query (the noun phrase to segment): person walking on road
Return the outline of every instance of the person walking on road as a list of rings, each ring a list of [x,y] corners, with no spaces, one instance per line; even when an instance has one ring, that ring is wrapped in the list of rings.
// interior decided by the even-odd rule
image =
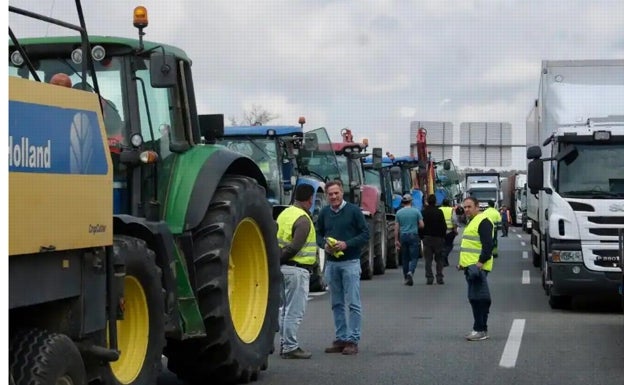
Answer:
[[[444,243],[447,230],[447,224],[442,210],[436,206],[436,196],[432,194],[427,197],[427,204],[422,211],[424,226],[422,230],[423,242],[423,249],[425,261],[425,273],[427,286],[433,284],[434,278],[432,267],[433,262],[435,259],[436,271],[435,277],[437,284],[444,285],[444,277],[443,273],[445,256],[444,251],[445,247]]]
[[[325,249],[326,255],[325,272],[324,276],[329,289],[335,329],[335,339],[330,347],[325,349],[325,353],[341,353],[345,355],[354,355],[358,353],[358,346],[361,336],[362,307],[360,293],[360,280],[361,270],[360,259],[362,247],[368,243],[370,235],[368,225],[362,212],[358,206],[347,202],[343,198],[344,192],[342,184],[338,179],[326,183],[326,194],[330,204],[322,208],[317,219],[317,245]]]
[[[493,258],[498,258],[498,231],[501,227],[502,220],[501,215],[495,207],[495,202],[491,199],[488,203],[488,208],[483,212],[490,220],[494,224],[493,241],[493,247],[492,254]]]
[[[450,204],[450,200],[448,198],[444,198],[440,209],[443,213],[447,229],[444,239],[444,267],[449,266],[449,260],[448,258],[454,246],[454,240],[458,233],[458,221],[453,208]]]
[[[297,338],[297,332],[305,314],[309,289],[310,274],[317,260],[316,232],[309,211],[313,203],[314,187],[308,184],[299,184],[294,193],[295,203],[282,211],[277,219],[278,229],[277,236],[281,252],[280,262],[283,281],[282,303],[279,320],[280,332],[281,357],[287,359],[307,359],[311,358],[311,353],[300,348]]]
[[[507,207],[503,205],[500,210],[502,229],[502,233],[501,237],[507,237],[508,235],[509,228],[511,221],[511,217],[510,212]]]
[[[479,212],[479,201],[473,197],[469,197],[464,200],[464,210],[469,221],[463,232],[460,249],[460,254],[458,268],[464,271],[468,288],[468,297],[472,310],[474,321],[472,331],[464,337],[470,341],[480,341],[488,338],[488,318],[491,305],[491,297],[487,277],[493,266],[493,259],[492,255],[494,226],[490,219],[483,213]]]
[[[420,245],[419,230],[424,227],[423,217],[420,210],[412,206],[413,197],[409,194],[404,194],[401,201],[402,208],[397,211],[395,221],[395,244],[400,253],[404,277],[404,285],[413,286],[413,278],[420,252]]]

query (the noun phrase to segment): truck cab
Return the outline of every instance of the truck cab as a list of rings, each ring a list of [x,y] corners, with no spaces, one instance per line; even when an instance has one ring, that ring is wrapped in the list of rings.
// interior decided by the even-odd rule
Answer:
[[[535,144],[527,148],[529,194],[534,196],[531,217],[533,224],[531,243],[534,255],[534,262],[538,262],[542,270],[542,282],[552,308],[568,307],[572,296],[614,295],[617,291],[621,273],[617,244],[619,229],[624,227],[624,103],[624,61],[619,60],[603,61],[543,61],[539,97],[530,116],[533,131],[527,129],[527,144]]]

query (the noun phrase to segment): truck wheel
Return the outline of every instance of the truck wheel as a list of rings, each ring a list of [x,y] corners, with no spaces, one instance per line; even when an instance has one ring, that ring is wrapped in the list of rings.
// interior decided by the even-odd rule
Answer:
[[[193,234],[193,256],[196,281],[196,296],[206,328],[206,337],[184,341],[169,341],[166,353],[168,357],[168,368],[182,379],[191,383],[232,383],[256,379],[273,348],[274,337],[278,327],[281,276],[276,224],[272,218],[272,209],[266,198],[264,189],[252,178],[235,175],[225,175],[219,184],[203,220]]]
[[[387,220],[386,223],[387,232],[386,230],[387,241],[386,243],[387,249],[386,268],[398,268],[398,257],[395,243],[394,238],[395,222],[391,220]]]
[[[549,304],[552,310],[553,309],[560,309],[565,310],[570,308],[571,306],[571,297],[567,296],[557,295],[552,294],[552,289],[550,290],[549,299]]]
[[[86,385],[86,372],[82,358],[77,348],[71,339],[64,334],[52,333],[38,329],[29,329],[18,332],[11,338],[9,356],[10,371],[16,385],[46,385],[50,384],[65,385]]]
[[[156,383],[162,365],[161,361],[163,349],[165,344],[164,321],[165,316],[163,291],[161,279],[161,270],[156,264],[154,251],[148,248],[143,240],[128,236],[116,235],[114,239],[114,253],[116,258],[125,264],[124,291],[124,319],[117,321],[117,336],[118,348],[121,352],[119,360],[109,363],[106,369],[105,376],[107,384],[142,385],[148,385]]]
[[[374,224],[374,234],[372,234],[374,241],[374,275],[383,275],[385,272],[387,257],[387,236],[386,232],[387,230],[385,222],[385,215],[381,212],[375,213]]]

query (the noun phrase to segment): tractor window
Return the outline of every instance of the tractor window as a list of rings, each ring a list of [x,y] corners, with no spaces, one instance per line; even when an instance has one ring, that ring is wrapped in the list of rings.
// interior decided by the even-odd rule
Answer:
[[[181,126],[181,118],[177,119],[171,114],[181,110],[175,106],[171,96],[177,88],[155,88],[151,87],[149,71],[150,60],[144,60],[145,65],[143,68],[136,71],[137,83],[137,89],[139,104],[139,113],[141,128],[141,133],[146,145],[150,146],[164,158],[170,154],[169,143],[171,139],[172,124],[175,120]]]

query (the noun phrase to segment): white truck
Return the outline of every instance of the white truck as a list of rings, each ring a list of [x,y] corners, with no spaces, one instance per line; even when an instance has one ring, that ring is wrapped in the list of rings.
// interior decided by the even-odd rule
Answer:
[[[527,120],[528,195],[536,194],[529,201],[529,214],[533,224],[531,240],[534,264],[542,269],[542,283],[552,308],[567,308],[573,296],[598,296],[617,295],[622,276],[618,252],[618,230],[624,227],[624,60],[597,60],[593,61],[542,61],[541,77],[538,98]]]
[[[510,190],[511,194],[510,201],[511,206],[509,207],[513,220],[513,224],[520,227],[523,223],[524,215],[526,211],[526,190],[525,188],[527,180],[527,175],[517,173],[509,178],[513,181],[510,184]]]
[[[488,207],[488,201],[495,201],[495,207],[498,208],[503,197],[500,174],[495,172],[485,172],[483,173],[466,173],[466,184],[465,197],[474,197],[478,199],[481,212]]]

